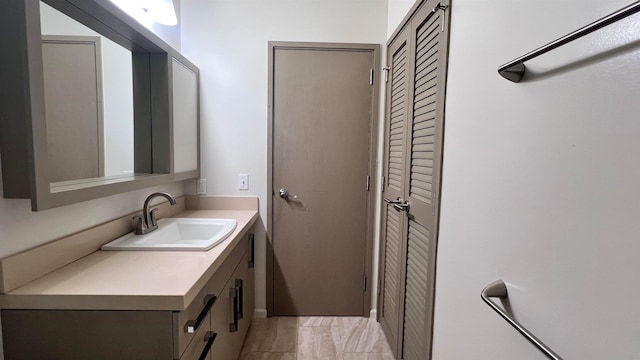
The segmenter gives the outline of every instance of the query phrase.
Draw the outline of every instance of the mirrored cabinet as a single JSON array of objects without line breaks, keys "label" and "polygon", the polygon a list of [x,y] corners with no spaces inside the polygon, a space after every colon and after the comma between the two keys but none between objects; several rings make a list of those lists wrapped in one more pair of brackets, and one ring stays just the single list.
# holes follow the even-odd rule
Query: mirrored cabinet
[{"label": "mirrored cabinet", "polygon": [[193,141],[194,139],[199,140],[199,73],[197,68],[188,65],[187,61],[184,57],[179,58],[173,57],[171,69],[172,73],[172,96],[171,103],[173,107],[172,111],[173,117],[172,126],[173,138],[173,170],[176,175],[176,180],[181,180],[196,177],[198,176],[199,160],[199,141]]},{"label": "mirrored cabinet", "polygon": [[124,13],[108,0],[3,0],[0,6],[0,112],[0,141],[3,193],[5,198],[31,198],[33,211],[41,210],[199,176],[199,71],[196,66],[150,31]]}]

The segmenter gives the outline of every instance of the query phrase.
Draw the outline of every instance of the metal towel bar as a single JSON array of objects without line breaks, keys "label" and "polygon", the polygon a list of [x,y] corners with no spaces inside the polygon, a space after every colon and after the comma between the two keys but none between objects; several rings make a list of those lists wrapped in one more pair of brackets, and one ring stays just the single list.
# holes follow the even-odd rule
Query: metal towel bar
[{"label": "metal towel bar", "polygon": [[514,319],[495,303],[488,298],[492,297],[503,298],[503,299],[508,297],[507,287],[502,280],[498,280],[484,287],[481,293],[481,298],[494,310],[518,331],[523,335],[549,358],[553,360],[562,360],[562,358],[549,348],[525,328]]},{"label": "metal towel bar", "polygon": [[620,20],[640,11],[640,1],[636,1],[622,9],[611,14],[585,26],[575,31],[549,43],[503,65],[498,68],[498,73],[506,79],[515,82],[519,82],[524,75],[526,69],[525,62],[545,53],[559,47],[588,34]]}]

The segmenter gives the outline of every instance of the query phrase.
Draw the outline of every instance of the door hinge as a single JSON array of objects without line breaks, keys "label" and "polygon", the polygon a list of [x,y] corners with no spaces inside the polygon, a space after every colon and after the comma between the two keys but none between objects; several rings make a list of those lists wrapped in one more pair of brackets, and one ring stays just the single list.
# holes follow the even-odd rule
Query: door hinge
[{"label": "door hinge", "polygon": [[436,207],[437,195],[437,191],[433,191],[432,204],[432,215],[434,215],[435,217],[436,211]]},{"label": "door hinge", "polygon": [[363,291],[366,291],[367,287],[367,279],[366,275],[363,275]]},{"label": "door hinge", "polygon": [[381,280],[379,277],[378,281],[377,294],[378,296],[381,295]]},{"label": "door hinge", "polygon": [[389,73],[391,69],[391,67],[390,66],[386,66],[382,69],[385,73],[385,82],[388,82],[389,78]]},{"label": "door hinge", "polygon": [[371,67],[370,72],[369,84],[372,85],[374,84],[374,68],[373,70]]},{"label": "door hinge", "polygon": [[[432,13],[435,13],[440,10],[444,12],[443,13],[448,9],[448,6],[440,3],[437,6],[432,9]],[[445,28],[445,22],[444,24],[445,19],[444,18],[444,13],[441,17],[441,32],[444,32]]]},{"label": "door hinge", "polygon": [[366,191],[370,191],[371,176],[367,176],[366,181]]},{"label": "door hinge", "polygon": [[384,188],[386,183],[386,176],[383,175],[382,177],[381,186],[381,187],[384,192]]}]

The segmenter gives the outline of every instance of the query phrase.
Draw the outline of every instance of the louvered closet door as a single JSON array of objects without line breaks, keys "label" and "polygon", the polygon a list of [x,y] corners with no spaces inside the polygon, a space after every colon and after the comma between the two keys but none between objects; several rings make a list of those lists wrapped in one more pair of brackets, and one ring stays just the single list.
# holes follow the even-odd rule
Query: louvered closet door
[{"label": "louvered closet door", "polygon": [[414,76],[410,93],[412,110],[410,125],[407,135],[407,145],[405,176],[405,198],[410,202],[406,241],[406,277],[404,289],[404,308],[402,360],[423,360],[430,357],[433,305],[435,283],[435,256],[437,236],[438,200],[441,170],[444,98],[445,90],[447,40],[445,11],[436,9],[437,3],[429,0],[416,15],[411,24],[411,41],[415,58],[413,64]]},{"label": "louvered closet door", "polygon": [[[387,62],[389,70],[386,92],[385,140],[384,153],[384,173],[385,179],[383,193],[385,199],[394,200],[403,196],[405,189],[406,136],[408,129],[408,117],[411,109],[409,100],[410,76],[410,49],[409,40],[410,30],[403,31],[389,48],[387,54]],[[381,257],[384,268],[381,274],[380,319],[381,325],[390,344],[396,355],[400,329],[401,312],[403,299],[401,286],[402,282],[403,236],[406,224],[404,214],[398,212],[391,205],[384,203],[383,212]]]},{"label": "louvered closet door", "polygon": [[423,2],[400,32],[389,45],[387,64],[390,68],[387,86],[386,100],[384,173],[385,179],[383,195],[386,200],[407,200],[409,204],[408,211],[399,211],[388,203],[383,208],[381,254],[381,291],[379,299],[381,324],[396,358],[406,360],[428,360],[431,354],[432,320],[435,283],[435,262],[439,206],[437,201],[440,185],[445,84],[448,38],[448,1],[439,1],[428,0]]}]

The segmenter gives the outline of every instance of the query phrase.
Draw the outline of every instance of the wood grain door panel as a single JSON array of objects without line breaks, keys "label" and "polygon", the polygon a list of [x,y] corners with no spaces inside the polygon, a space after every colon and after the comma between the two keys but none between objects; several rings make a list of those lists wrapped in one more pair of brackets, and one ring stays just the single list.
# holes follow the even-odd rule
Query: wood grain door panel
[{"label": "wood grain door panel", "polygon": [[[274,57],[273,194],[274,315],[363,315],[363,282],[366,260],[367,208],[368,195],[366,181],[369,171],[369,147],[371,128],[372,89],[369,78],[374,59],[371,51],[324,49],[276,49]],[[285,187],[292,196],[288,199],[279,198],[278,190]]]},{"label": "wood grain door panel", "polygon": [[47,129],[48,163],[51,181],[55,182],[99,177],[104,175],[103,124],[102,73],[100,43],[99,37],[83,36],[44,36],[42,41],[43,57],[43,70],[45,94],[45,104],[47,119]]}]

